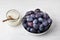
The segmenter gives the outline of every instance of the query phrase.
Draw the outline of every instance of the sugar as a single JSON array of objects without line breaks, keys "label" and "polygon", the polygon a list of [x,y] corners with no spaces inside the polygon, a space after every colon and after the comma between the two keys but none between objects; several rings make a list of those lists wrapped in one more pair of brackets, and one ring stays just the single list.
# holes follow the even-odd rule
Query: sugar
[{"label": "sugar", "polygon": [[9,15],[10,16],[14,19],[18,19],[19,15],[19,12],[15,10],[12,10],[8,12],[7,17],[7,19]]}]

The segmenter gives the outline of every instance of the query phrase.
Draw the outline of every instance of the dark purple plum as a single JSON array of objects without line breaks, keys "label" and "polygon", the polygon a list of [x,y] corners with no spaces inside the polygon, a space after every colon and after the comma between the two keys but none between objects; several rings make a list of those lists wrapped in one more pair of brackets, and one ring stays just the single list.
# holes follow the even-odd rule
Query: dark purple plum
[{"label": "dark purple plum", "polygon": [[52,20],[50,19],[48,19],[48,23],[51,24],[52,22]]},{"label": "dark purple plum", "polygon": [[39,11],[41,10],[37,8],[36,10],[35,8],[35,13],[41,12]]},{"label": "dark purple plum", "polygon": [[34,14],[34,11],[29,11],[25,14],[27,15]]},{"label": "dark purple plum", "polygon": [[38,24],[33,24],[33,28],[36,29],[40,28],[39,27]]},{"label": "dark purple plum", "polygon": [[33,22],[27,22],[28,26],[32,27],[33,26]]},{"label": "dark purple plum", "polygon": [[27,16],[26,20],[29,21],[33,21],[33,18],[31,16]]},{"label": "dark purple plum", "polygon": [[40,22],[43,22],[43,19],[42,18],[38,18],[39,23]]},{"label": "dark purple plum", "polygon": [[47,13],[44,13],[43,18],[46,19],[50,18]]},{"label": "dark purple plum", "polygon": [[35,19],[33,21],[34,24],[38,23],[38,21],[39,20]]},{"label": "dark purple plum", "polygon": [[36,33],[36,30],[34,28],[30,28],[30,32],[35,33]]},{"label": "dark purple plum", "polygon": [[48,24],[47,20],[46,22],[45,20],[42,24],[46,27]]}]

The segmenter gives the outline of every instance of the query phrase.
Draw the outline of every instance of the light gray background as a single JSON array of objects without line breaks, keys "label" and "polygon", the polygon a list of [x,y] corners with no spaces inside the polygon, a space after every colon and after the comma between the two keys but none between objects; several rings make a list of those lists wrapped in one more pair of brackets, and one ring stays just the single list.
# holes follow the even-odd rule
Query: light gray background
[{"label": "light gray background", "polygon": [[[60,40],[60,0],[0,0],[0,40]],[[33,10],[37,8],[39,8],[43,11],[48,13],[49,15],[49,17],[50,15],[53,20],[53,25],[52,23],[50,31],[46,34],[41,36],[31,35],[24,30],[22,25],[16,26],[18,27],[13,27],[9,26],[6,22],[4,23],[1,21],[4,19],[6,19],[6,12],[11,9],[15,9],[19,11],[21,16],[25,16],[23,15],[29,10]]]}]

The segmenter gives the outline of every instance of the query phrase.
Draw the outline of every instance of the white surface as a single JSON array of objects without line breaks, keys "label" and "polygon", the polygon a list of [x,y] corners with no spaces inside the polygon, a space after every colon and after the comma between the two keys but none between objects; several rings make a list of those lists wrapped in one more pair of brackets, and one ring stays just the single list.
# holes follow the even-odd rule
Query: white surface
[{"label": "white surface", "polygon": [[[0,0],[0,40],[60,40],[60,0]],[[6,12],[11,9],[15,9],[19,11],[21,14],[21,16],[25,16],[23,14],[27,13],[26,12],[26,11],[31,10],[37,9],[35,8],[39,8],[43,11],[46,12],[50,15],[53,20],[53,25],[52,23],[51,29],[47,34],[40,36],[29,35],[23,28],[22,25],[20,25],[16,27],[12,27],[7,24],[8,23],[3,23],[2,20],[6,18]]]}]

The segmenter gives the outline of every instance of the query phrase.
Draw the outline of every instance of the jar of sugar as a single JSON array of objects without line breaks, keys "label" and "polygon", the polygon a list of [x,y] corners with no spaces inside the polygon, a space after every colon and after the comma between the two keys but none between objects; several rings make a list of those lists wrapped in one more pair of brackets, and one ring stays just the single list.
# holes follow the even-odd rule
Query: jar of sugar
[{"label": "jar of sugar", "polygon": [[9,10],[6,14],[7,19],[5,20],[3,20],[4,23],[6,20],[8,24],[12,26],[16,26],[20,24],[21,23],[21,19],[20,14],[17,10],[13,9],[11,10]]}]

